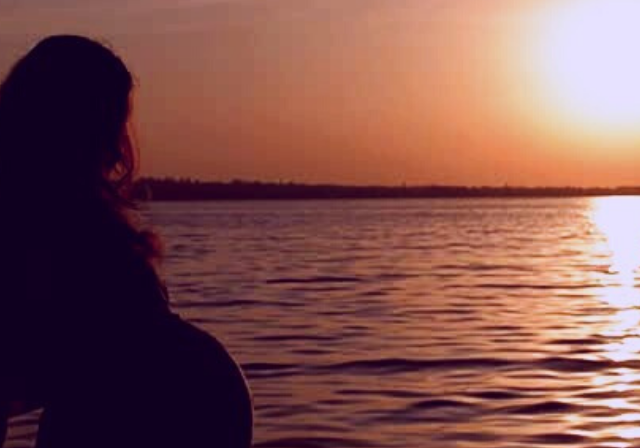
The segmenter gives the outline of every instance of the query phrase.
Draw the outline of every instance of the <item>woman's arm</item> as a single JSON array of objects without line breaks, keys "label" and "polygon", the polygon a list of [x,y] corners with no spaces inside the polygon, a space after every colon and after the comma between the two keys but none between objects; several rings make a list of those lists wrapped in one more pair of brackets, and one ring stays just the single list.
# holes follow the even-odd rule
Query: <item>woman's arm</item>
[{"label": "woman's arm", "polygon": [[26,414],[37,410],[41,408],[42,404],[35,401],[26,400],[24,401],[20,401],[0,402],[0,448],[4,446],[8,428],[8,419],[14,417]]}]

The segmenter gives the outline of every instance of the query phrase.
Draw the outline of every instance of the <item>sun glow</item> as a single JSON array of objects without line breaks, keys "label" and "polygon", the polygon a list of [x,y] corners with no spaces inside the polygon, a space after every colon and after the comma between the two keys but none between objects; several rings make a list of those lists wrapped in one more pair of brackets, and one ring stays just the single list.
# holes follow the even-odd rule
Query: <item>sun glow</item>
[{"label": "sun glow", "polygon": [[541,73],[544,93],[550,96],[557,112],[575,125],[579,125],[586,130],[622,133],[635,131],[636,136],[640,127],[640,0],[572,0],[552,7],[543,16],[540,39],[536,39],[539,45],[537,66]]}]

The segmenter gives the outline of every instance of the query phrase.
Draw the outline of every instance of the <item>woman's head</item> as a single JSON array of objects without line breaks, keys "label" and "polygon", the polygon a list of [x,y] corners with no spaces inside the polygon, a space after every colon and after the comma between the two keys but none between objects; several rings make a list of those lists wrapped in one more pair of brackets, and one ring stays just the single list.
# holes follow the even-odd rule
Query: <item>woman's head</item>
[{"label": "woman's head", "polygon": [[104,241],[112,241],[143,256],[151,264],[159,254],[159,243],[152,233],[139,230],[127,212],[132,206],[127,196],[131,187],[136,166],[136,159],[129,131],[130,101],[133,84],[132,76],[120,58],[102,44],[83,37],[62,35],[45,38],[15,64],[0,87],[0,200],[4,211],[2,223],[9,223],[29,240],[33,238],[33,225],[38,226],[37,232],[45,239],[60,238],[50,233],[64,230],[78,239],[81,233],[89,235]]},{"label": "woman's head", "polygon": [[122,60],[109,49],[99,43],[83,37],[62,35],[45,38],[16,63],[0,87],[0,185],[4,193],[23,195],[30,193],[47,196],[58,201],[74,198],[97,199],[113,203],[123,201],[123,190],[130,186],[135,168],[135,156],[128,128],[133,79]]}]

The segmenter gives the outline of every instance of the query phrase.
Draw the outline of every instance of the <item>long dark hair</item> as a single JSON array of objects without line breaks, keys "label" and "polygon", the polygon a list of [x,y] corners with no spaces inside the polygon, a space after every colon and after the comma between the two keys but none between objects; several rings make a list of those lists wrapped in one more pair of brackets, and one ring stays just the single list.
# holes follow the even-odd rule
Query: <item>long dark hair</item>
[{"label": "long dark hair", "polygon": [[26,210],[25,204],[37,203],[40,209],[48,205],[47,216],[53,220],[67,219],[67,224],[89,210],[103,222],[107,221],[129,248],[140,254],[152,267],[159,254],[157,240],[152,233],[141,230],[134,216],[134,205],[129,198],[137,167],[137,155],[130,130],[131,96],[134,85],[133,77],[121,59],[107,47],[93,40],[79,36],[61,35],[45,38],[15,64],[0,87],[0,199],[3,203]]}]

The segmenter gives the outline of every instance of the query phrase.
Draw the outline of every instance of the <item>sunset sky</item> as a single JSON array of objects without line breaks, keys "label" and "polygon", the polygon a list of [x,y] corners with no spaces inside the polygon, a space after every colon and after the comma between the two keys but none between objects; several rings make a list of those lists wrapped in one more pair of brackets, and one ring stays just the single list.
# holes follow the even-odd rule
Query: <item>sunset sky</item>
[{"label": "sunset sky", "polygon": [[221,179],[240,178],[369,184],[578,185],[640,185],[640,5],[632,0],[109,0],[0,0],[0,73],[5,74],[12,62],[44,35],[62,33],[84,34],[110,42],[139,78],[135,110],[143,159],[143,174]]}]

